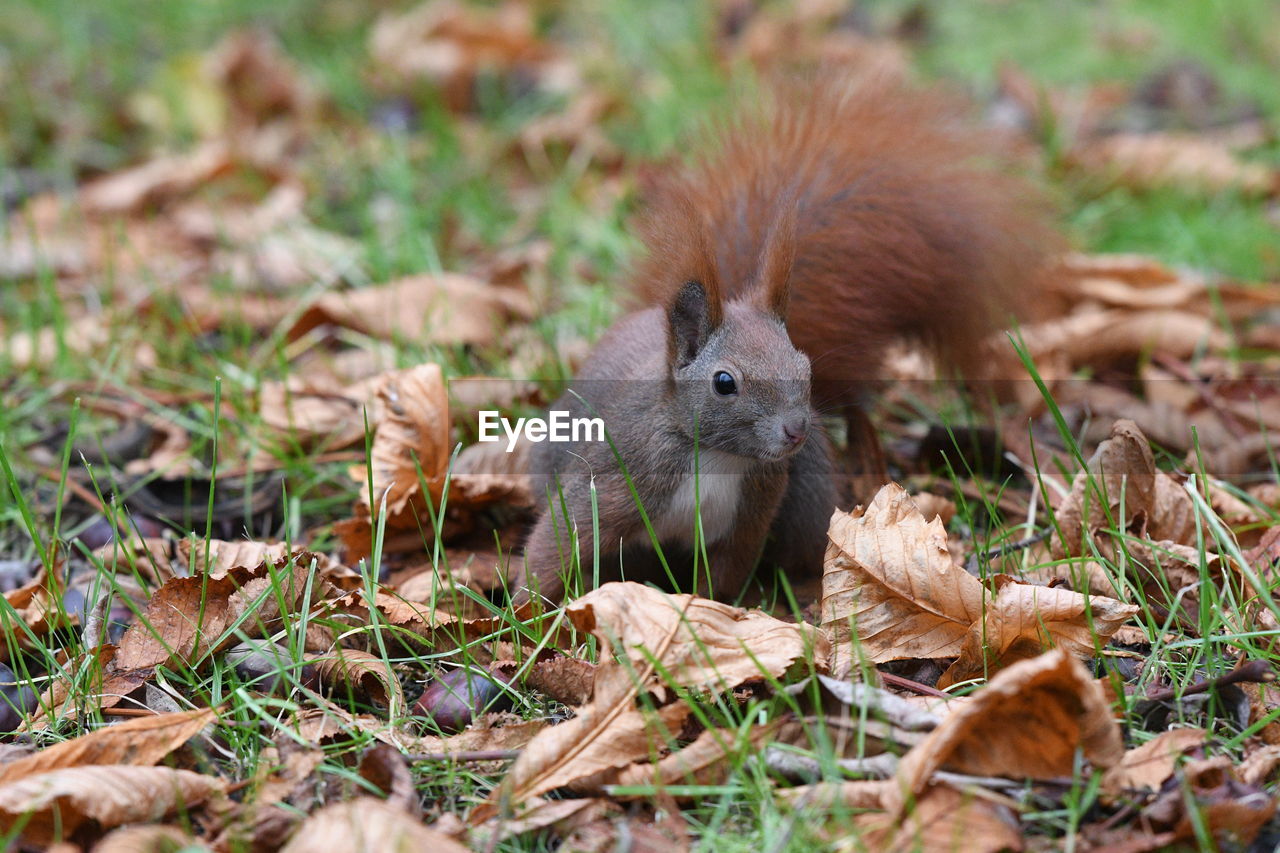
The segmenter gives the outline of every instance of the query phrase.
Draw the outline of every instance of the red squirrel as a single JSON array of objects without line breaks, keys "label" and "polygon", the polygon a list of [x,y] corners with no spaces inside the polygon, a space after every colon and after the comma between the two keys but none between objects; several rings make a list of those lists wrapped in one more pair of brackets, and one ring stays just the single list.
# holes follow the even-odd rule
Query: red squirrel
[{"label": "red squirrel", "polygon": [[862,401],[877,386],[887,348],[902,339],[920,341],[961,374],[982,358],[982,340],[1017,308],[1059,244],[1046,210],[1025,182],[982,163],[994,147],[990,136],[962,121],[956,102],[944,95],[880,81],[857,83],[836,76],[825,80],[776,84],[762,101],[725,126],[703,157],[661,179],[642,220],[647,252],[628,289],[651,304],[620,319],[597,343],[565,395],[551,408],[602,418],[611,441],[535,444],[530,463],[545,507],[528,538],[518,596],[560,601],[575,557],[585,583],[619,578],[662,582],[732,601],[759,562],[777,566],[793,579],[821,571],[828,522],[835,504],[837,465],[810,398],[839,407],[847,419],[851,446],[869,440]]}]

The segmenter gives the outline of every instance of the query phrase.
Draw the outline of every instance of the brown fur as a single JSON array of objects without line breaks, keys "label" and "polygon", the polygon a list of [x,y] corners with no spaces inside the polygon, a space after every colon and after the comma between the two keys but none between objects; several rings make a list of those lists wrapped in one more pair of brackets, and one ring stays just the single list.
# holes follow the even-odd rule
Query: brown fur
[{"label": "brown fur", "polygon": [[[969,377],[982,359],[982,338],[1026,307],[1046,256],[1060,247],[1044,202],[1025,181],[993,167],[991,136],[964,121],[962,103],[939,92],[914,90],[877,80],[857,84],[837,75],[825,81],[776,83],[761,104],[719,132],[697,162],[659,182],[642,225],[649,255],[637,271],[633,288],[650,301],[664,302],[683,281],[683,270],[705,268],[708,241],[725,298],[749,297],[763,308],[790,303],[788,329],[794,343],[812,359],[815,403],[852,406],[881,379],[884,353],[901,338],[921,342],[936,352],[941,366]],[[710,235],[693,242],[688,238],[710,224]]]}]

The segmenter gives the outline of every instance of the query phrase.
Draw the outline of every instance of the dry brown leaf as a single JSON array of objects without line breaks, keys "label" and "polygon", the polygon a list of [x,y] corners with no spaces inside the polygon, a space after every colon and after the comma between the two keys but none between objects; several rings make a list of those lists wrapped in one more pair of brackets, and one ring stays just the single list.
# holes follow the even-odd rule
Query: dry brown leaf
[{"label": "dry brown leaf", "polygon": [[0,766],[0,786],[27,776],[59,769],[87,765],[153,765],[189,740],[218,717],[213,709],[198,710],[130,719],[46,748],[26,758]]},{"label": "dry brown leaf", "polygon": [[232,31],[204,56],[202,72],[218,87],[228,102],[230,130],[236,131],[283,119],[298,121],[308,119],[319,104],[319,95],[271,34],[263,29]]},{"label": "dry brown leaf", "polygon": [[387,341],[429,342],[441,345],[490,345],[495,341],[497,332],[510,321],[532,319],[535,307],[526,292],[515,288],[499,287],[457,273],[443,273],[438,275],[419,275],[380,285],[343,292],[325,292],[306,309],[289,330],[288,339],[296,340],[314,328],[327,324],[342,326]]},{"label": "dry brown leaf", "polygon": [[[428,364],[390,374],[378,390],[383,415],[375,425],[371,453],[372,483],[364,485],[358,507],[358,515],[372,517],[385,504],[388,526],[393,529],[417,529],[419,517],[428,517],[426,502],[439,506],[451,450],[449,411],[443,378],[439,365]],[[427,497],[422,495],[419,471],[429,491]]]},{"label": "dry brown leaf", "polygon": [[581,659],[569,656],[558,656],[549,660],[535,662],[529,670],[525,680],[528,686],[545,694],[557,701],[570,706],[578,706],[590,701],[593,691],[597,665]]},{"label": "dry brown leaf", "polygon": [[1141,746],[1127,750],[1119,763],[1107,770],[1103,778],[1103,791],[1114,798],[1134,789],[1159,790],[1166,780],[1173,775],[1179,759],[1189,750],[1202,746],[1206,739],[1205,730],[1196,728],[1166,730]]},{"label": "dry brown leaf", "polygon": [[1073,158],[1078,166],[1138,189],[1145,190],[1166,187],[1209,193],[1234,190],[1253,195],[1274,194],[1280,186],[1280,176],[1268,165],[1241,160],[1227,147],[1198,135],[1166,133],[1119,133],[1090,143],[1073,152]]},{"label": "dry brown leaf", "polygon": [[264,382],[259,394],[259,410],[264,424],[307,450],[320,449],[333,450],[364,445],[366,424],[376,424],[383,418],[382,402],[378,392],[387,380],[388,373],[359,381],[339,390],[305,386],[293,388],[290,382]]},{"label": "dry brown leaf", "polygon": [[861,516],[837,511],[831,522],[823,579],[822,624],[832,632],[838,655],[836,675],[849,672],[853,664],[850,649],[855,629],[859,648],[853,651],[876,663],[901,659],[954,657],[962,651],[968,629],[982,618],[985,593],[980,581],[952,562],[945,529],[938,518],[927,523],[907,493],[895,483],[883,486]]},{"label": "dry brown leaf", "polygon": [[1041,779],[1073,775],[1077,749],[1096,767],[1107,768],[1119,763],[1124,753],[1121,732],[1100,686],[1074,657],[1059,648],[1035,658],[1017,663],[996,674],[991,681],[943,719],[940,725],[902,759],[896,777],[897,783],[886,806],[891,815],[901,814],[910,796],[924,791],[938,768],[975,775]]},{"label": "dry brown leaf", "polygon": [[1252,785],[1264,785],[1268,783],[1275,777],[1277,769],[1280,768],[1280,744],[1268,744],[1259,747],[1248,753],[1237,769],[1238,776],[1244,783]]},{"label": "dry brown leaf", "polygon": [[[571,787],[578,793],[605,792],[605,786],[640,787],[653,786],[657,788],[680,784],[697,785],[715,785],[723,783],[734,766],[734,758],[745,753],[758,754],[766,744],[774,740],[780,727],[778,723],[754,727],[743,738],[737,730],[707,729],[691,743],[662,757],[654,763],[638,762],[617,772],[604,773],[592,778],[574,783]],[[614,794],[616,800],[634,799],[639,795]]]},{"label": "dry brown leaf", "polygon": [[1180,483],[1164,472],[1155,472],[1153,501],[1147,527],[1147,534],[1152,539],[1170,541],[1189,546],[1196,544],[1196,515],[1192,498]]},{"label": "dry brown leaf", "polygon": [[1117,361],[1133,360],[1153,350],[1181,359],[1190,357],[1203,347],[1220,351],[1227,347],[1229,340],[1212,318],[1178,309],[1154,309],[1142,311],[1107,309],[1072,314],[1057,319],[1025,326],[1023,332],[1030,354],[1037,362],[1063,359],[1072,369],[1088,366],[1108,366]]},{"label": "dry brown leaf", "polygon": [[[111,675],[144,670],[170,662],[194,663],[206,654],[238,641],[236,635],[226,633],[233,624],[250,637],[266,635],[295,612],[307,591],[309,568],[285,557],[274,563],[264,563],[254,568],[234,568],[216,579],[199,576],[171,578],[153,595],[143,616],[127,630],[110,665]],[[313,598],[319,597],[313,588]]]},{"label": "dry brown leaf", "polygon": [[356,689],[362,694],[388,709],[389,716],[396,717],[405,706],[405,701],[399,680],[381,657],[361,651],[337,647],[321,658],[314,659],[320,679],[333,686],[349,686]]},{"label": "dry brown leaf", "polygon": [[109,828],[131,823],[154,822],[180,809],[190,809],[226,789],[224,780],[184,770],[126,765],[104,765],[65,768],[28,776],[0,787],[0,824],[11,826],[22,816],[29,815],[20,836],[30,844],[48,845],[56,838],[72,835],[84,822],[92,820],[102,827]]},{"label": "dry brown leaf", "polygon": [[860,780],[856,781],[813,783],[775,791],[775,799],[797,809],[803,808],[826,812],[837,808],[842,814],[849,809],[868,810],[881,810],[893,782],[885,780]]},{"label": "dry brown leaf", "polygon": [[370,797],[359,797],[352,800],[332,804],[313,813],[297,830],[282,849],[282,853],[310,853],[319,849],[336,853],[374,853],[378,851],[430,851],[442,853],[468,853],[467,848],[447,835],[427,827],[418,820],[383,800]]},{"label": "dry brown leaf", "polygon": [[81,205],[90,213],[115,214],[135,212],[147,205],[155,204],[192,191],[232,168],[232,159],[228,146],[220,141],[208,141],[185,154],[160,157],[135,167],[100,178],[85,186],[81,192]]},{"label": "dry brown leaf", "polygon": [[662,668],[661,683],[646,686],[668,697],[670,687],[717,691],[728,690],[749,680],[780,676],[809,654],[821,669],[830,649],[824,634],[805,624],[783,622],[760,610],[744,610],[705,598],[685,594],[673,595],[633,582],[611,582],[579,598],[564,608],[567,616],[577,629],[592,633],[618,655],[626,656],[636,672],[652,672],[652,661],[657,660]]},{"label": "dry brown leaf", "polygon": [[430,0],[401,15],[384,15],[373,24],[368,47],[378,69],[400,79],[426,78],[438,86],[447,105],[458,111],[472,107],[477,75],[484,71],[506,74],[515,73],[549,91],[564,91],[578,86],[578,75],[573,64],[557,56],[550,45],[537,38],[531,7],[510,1],[493,8],[471,6],[452,0]]},{"label": "dry brown leaf", "polygon": [[176,851],[204,851],[212,849],[194,839],[179,827],[166,825],[153,826],[127,826],[110,832],[93,846],[93,853],[176,853]]},{"label": "dry brown leaf", "polygon": [[554,799],[533,798],[512,817],[501,816],[493,819],[486,825],[476,828],[469,833],[469,840],[474,849],[487,849],[503,840],[539,830],[549,829],[555,836],[562,837],[578,827],[596,821],[621,810],[612,800],[600,798]]},{"label": "dry brown leaf", "polygon": [[1017,815],[1005,804],[994,801],[977,790],[962,791],[948,785],[929,785],[905,815],[867,815],[856,819],[864,834],[859,840],[867,849],[881,851],[952,851],[973,853],[1023,850],[1024,844]]},{"label": "dry brown leaf", "polygon": [[572,719],[544,730],[524,747],[501,784],[486,801],[472,812],[472,825],[484,822],[494,815],[500,802],[516,804],[578,780],[626,767],[637,761],[654,758],[673,742],[691,711],[688,705],[680,701],[651,709],[637,700],[636,676],[619,663],[601,667],[596,679],[594,702],[578,710]]},{"label": "dry brown leaf", "polygon": [[1149,442],[1133,421],[1121,419],[1113,425],[1110,438],[1100,444],[1084,470],[1077,473],[1069,495],[1061,502],[1055,514],[1062,538],[1056,542],[1055,555],[1080,554],[1086,530],[1092,533],[1106,526],[1125,531],[1135,519],[1142,521],[1150,517],[1156,496],[1156,469]]},{"label": "dry brown leaf", "polygon": [[1117,629],[1139,611],[1139,607],[1101,596],[1089,596],[1061,587],[1046,587],[1009,581],[1001,583],[994,599],[988,601],[983,617],[971,627],[959,657],[938,680],[938,688],[944,689],[958,682],[984,676],[1018,661],[1036,657],[1050,647],[1057,647],[1079,657],[1091,657],[1108,642]]},{"label": "dry brown leaf", "polygon": [[[689,595],[671,595],[634,583],[607,583],[566,607],[566,614],[578,629],[591,632],[613,651],[596,670],[593,701],[569,721],[542,731],[521,753],[498,790],[471,817],[473,825],[490,818],[499,802],[519,803],[563,785],[627,767],[634,762],[658,756],[674,738],[692,710],[674,696],[674,686],[722,692],[750,679],[782,675],[809,652],[821,664],[828,652],[822,635],[807,626],[785,623],[758,611],[747,611]],[[638,700],[643,696],[655,697],[652,704]]]},{"label": "dry brown leaf", "polygon": [[313,564],[323,574],[344,570],[342,566],[329,557],[314,553],[301,546],[280,542],[267,542],[252,540],[199,540],[183,539],[178,543],[177,550],[180,557],[186,562],[189,572],[194,575],[207,574],[211,579],[220,578],[235,569],[258,570],[267,565],[280,566],[293,562],[309,569]]},{"label": "dry brown leaf", "polygon": [[1194,843],[1206,833],[1213,835],[1218,848],[1247,848],[1275,813],[1276,802],[1273,796],[1238,779],[1231,759],[1226,756],[1216,756],[1207,759],[1186,761],[1178,775],[1180,784],[1167,786],[1141,813],[1142,823],[1157,830],[1172,830],[1178,839]]}]

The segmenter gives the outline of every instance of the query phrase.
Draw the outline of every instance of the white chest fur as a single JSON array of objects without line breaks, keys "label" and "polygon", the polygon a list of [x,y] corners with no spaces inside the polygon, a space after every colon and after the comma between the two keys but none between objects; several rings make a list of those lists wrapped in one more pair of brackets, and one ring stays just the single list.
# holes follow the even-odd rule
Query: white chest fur
[{"label": "white chest fur", "polygon": [[695,519],[700,513],[704,540],[713,544],[728,535],[732,528],[741,498],[743,479],[750,461],[718,450],[700,451],[696,478],[693,465],[672,494],[666,506],[660,509],[654,517],[654,528],[660,539],[680,541],[689,544],[693,544]]}]

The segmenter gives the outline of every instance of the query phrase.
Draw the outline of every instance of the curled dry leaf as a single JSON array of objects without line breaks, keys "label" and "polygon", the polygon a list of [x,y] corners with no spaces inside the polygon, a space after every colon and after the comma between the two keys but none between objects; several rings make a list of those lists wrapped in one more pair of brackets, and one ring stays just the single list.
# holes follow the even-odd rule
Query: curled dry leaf
[{"label": "curled dry leaf", "polygon": [[923,792],[939,768],[967,774],[1016,778],[1046,779],[1072,775],[1077,749],[1095,766],[1105,768],[1119,763],[1124,752],[1120,729],[1099,684],[1075,658],[1058,648],[1031,660],[1021,661],[996,674],[989,683],[943,719],[940,725],[901,760],[896,777],[897,784],[885,805],[892,814],[900,814],[911,796]]},{"label": "curled dry leaf", "polygon": [[199,851],[208,849],[195,840],[179,827],[166,825],[154,826],[130,826],[117,829],[108,834],[93,846],[94,853],[170,853],[170,851]]},{"label": "curled dry leaf", "polygon": [[1090,657],[1107,642],[1119,627],[1139,612],[1139,607],[1101,596],[1089,596],[1061,587],[1043,587],[1002,579],[994,599],[987,602],[983,618],[971,627],[959,657],[938,680],[938,688],[943,689],[958,682],[985,676],[989,672],[1038,655],[1048,647],[1059,647],[1079,657]]},{"label": "curled dry leaf", "polygon": [[0,786],[25,777],[58,769],[87,765],[153,765],[189,740],[218,717],[213,708],[192,711],[134,718],[49,747],[19,760],[0,766]]},{"label": "curled dry leaf", "polygon": [[840,782],[823,782],[796,786],[775,791],[776,799],[795,809],[807,808],[822,811],[837,810],[843,812],[848,809],[869,810],[883,810],[885,799],[893,783],[885,780],[860,780]]},{"label": "curled dry leaf", "polygon": [[170,662],[194,663],[205,655],[237,642],[237,636],[228,629],[234,626],[251,637],[267,634],[297,610],[307,592],[309,568],[286,557],[251,568],[233,568],[220,577],[193,576],[172,578],[157,590],[148,604],[145,615],[129,628],[109,665],[108,676],[141,671]]},{"label": "curled dry leaf", "polygon": [[527,292],[515,288],[499,287],[456,273],[443,273],[438,275],[419,275],[376,286],[341,292],[325,292],[304,311],[289,330],[288,338],[294,341],[313,329],[326,324],[341,326],[387,341],[430,342],[441,345],[466,345],[487,346],[495,342],[498,331],[510,321],[532,319],[535,308]]},{"label": "curled dry leaf", "polygon": [[[567,606],[566,615],[578,630],[589,632],[608,645],[614,654],[627,657],[636,673],[650,673],[647,688],[668,696],[670,687],[718,691],[728,690],[748,680],[780,676],[808,654],[822,668],[830,649],[824,634],[804,624],[783,622],[760,610],[744,610],[693,595],[671,595],[634,582],[606,583]],[[653,675],[656,660],[662,676]]]},{"label": "curled dry leaf", "polygon": [[375,23],[370,36],[370,52],[378,68],[393,78],[426,78],[438,86],[446,103],[457,111],[471,108],[477,75],[483,71],[505,74],[517,73],[549,91],[564,91],[577,84],[577,71],[571,63],[557,56],[551,45],[538,39],[531,8],[524,3],[506,2],[495,8],[475,7],[451,0],[430,0],[401,15],[384,15]]},{"label": "curled dry leaf", "polygon": [[968,629],[982,618],[985,591],[979,581],[951,560],[946,531],[938,518],[927,522],[905,491],[895,483],[884,486],[860,515],[837,511],[832,518],[823,576],[822,624],[832,631],[837,651],[836,675],[848,674],[853,665],[848,656],[855,626],[862,654],[875,663],[901,659],[954,657],[961,652]]},{"label": "curled dry leaf", "polygon": [[285,382],[264,382],[259,395],[259,412],[265,425],[306,449],[322,448],[333,450],[364,445],[366,422],[377,425],[382,415],[381,402],[378,392],[387,379],[384,374],[364,379],[338,390],[304,386],[296,388]]},{"label": "curled dry leaf", "polygon": [[1141,816],[1144,823],[1157,830],[1170,830],[1180,840],[1195,843],[1207,832],[1213,836],[1219,848],[1230,847],[1241,848],[1248,847],[1275,813],[1276,799],[1261,789],[1247,784],[1238,779],[1231,759],[1226,756],[1216,756],[1208,759],[1188,761],[1181,769],[1176,780],[1166,784],[1158,797],[1144,809]]},{"label": "curled dry leaf", "polygon": [[1103,778],[1103,791],[1111,797],[1116,798],[1134,790],[1158,790],[1173,775],[1179,759],[1187,752],[1203,745],[1206,738],[1206,732],[1198,727],[1165,731],[1141,746],[1127,750],[1119,763],[1107,770]]},{"label": "curled dry leaf", "polygon": [[533,798],[512,817],[499,817],[471,831],[468,838],[474,849],[490,849],[503,840],[539,830],[549,830],[561,838],[578,827],[589,824],[620,811],[619,806],[610,800],[601,798],[553,799]]},{"label": "curled dry leaf", "polygon": [[335,689],[351,688],[385,708],[392,717],[396,716],[406,705],[399,679],[383,659],[370,653],[338,646],[322,657],[314,659],[320,679]]},{"label": "curled dry leaf", "polygon": [[1119,360],[1131,360],[1153,350],[1168,354],[1176,358],[1187,358],[1205,346],[1222,351],[1230,341],[1211,317],[1174,309],[1155,309],[1140,311],[1109,309],[1100,311],[1080,312],[1056,319],[1026,326],[1023,330],[1029,353],[1037,362],[1063,360],[1073,369],[1086,366],[1108,366]]},{"label": "curled dry leaf", "polygon": [[623,660],[608,659],[596,669],[593,700],[572,719],[544,731],[521,752],[501,786],[471,816],[473,825],[487,820],[502,802],[515,804],[575,781],[616,771],[667,750],[692,710],[674,696],[674,687],[723,691],[750,679],[781,675],[810,652],[818,662],[825,660],[827,649],[823,636],[807,626],[784,623],[758,611],[749,612],[690,595],[671,595],[634,583],[607,583],[568,606],[565,612],[578,629],[591,632]]},{"label": "curled dry leaf", "polygon": [[[745,753],[757,754],[769,743],[775,740],[783,724],[777,722],[754,727],[745,732],[723,729],[706,729],[691,743],[662,757],[654,763],[638,762],[616,772],[608,772],[575,783],[571,786],[577,793],[592,793],[603,790],[607,786],[636,787],[653,786],[657,788],[680,784],[709,786],[723,783],[735,764],[735,759]],[[629,799],[621,795],[614,795],[618,799]]]},{"label": "curled dry leaf", "polygon": [[1120,133],[1088,144],[1072,154],[1078,166],[1135,188],[1145,190],[1167,187],[1210,193],[1232,190],[1259,195],[1274,194],[1280,187],[1280,175],[1266,164],[1243,161],[1226,146],[1198,135],[1166,133]]},{"label": "curled dry leaf", "polygon": [[1085,468],[1076,475],[1070,493],[1060,504],[1055,513],[1061,534],[1056,550],[1057,554],[1080,554],[1086,530],[1091,533],[1108,526],[1124,531],[1136,520],[1140,523],[1150,517],[1156,496],[1156,469],[1149,442],[1133,421],[1122,418],[1113,425],[1110,438],[1100,444]]},{"label": "curled dry leaf", "polygon": [[359,798],[326,806],[311,815],[294,834],[282,849],[283,853],[309,853],[318,849],[337,853],[366,853],[377,850],[418,850],[445,853],[468,853],[467,848],[447,835],[427,827],[410,815],[383,800],[370,797]]},{"label": "curled dry leaf", "polygon": [[190,575],[206,574],[211,578],[221,578],[235,569],[259,570],[268,565],[280,566],[292,563],[309,568],[314,565],[321,574],[341,573],[346,570],[332,558],[312,552],[303,547],[282,542],[268,542],[253,540],[222,540],[214,539],[194,541],[185,538],[177,544],[178,555],[186,562]]},{"label": "curled dry leaf", "polygon": [[901,659],[959,657],[939,682],[946,686],[1037,655],[1055,644],[1078,656],[1088,656],[1138,610],[1113,599],[1095,596],[1091,599],[1071,590],[1036,586],[1002,578],[995,596],[951,559],[945,531],[939,518],[927,523],[910,497],[896,483],[884,486],[860,516],[838,512],[832,518],[823,584],[822,619],[837,640],[835,674],[844,676],[853,670],[855,654],[877,663]]},{"label": "curled dry leaf", "polygon": [[81,191],[81,203],[86,212],[104,214],[119,214],[135,212],[147,205],[152,205],[192,191],[233,167],[230,148],[223,141],[209,141],[184,154],[160,157],[135,167],[108,175],[89,184]]},{"label": "curled dry leaf", "polygon": [[57,838],[69,836],[88,820],[109,828],[131,823],[154,822],[180,809],[188,809],[225,790],[226,783],[219,779],[185,770],[124,765],[106,765],[64,768],[28,776],[0,786],[0,825],[15,826],[17,820],[27,815],[20,837],[31,844],[49,845]]},{"label": "curled dry leaf", "polygon": [[919,850],[964,853],[982,853],[1025,849],[1017,815],[1004,802],[998,802],[976,790],[961,791],[944,783],[927,786],[907,813],[899,815],[869,814],[856,819],[862,831],[861,842],[870,850],[906,851]]}]

